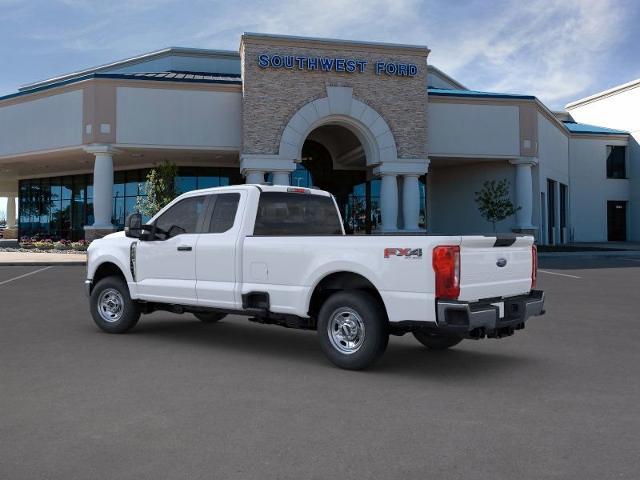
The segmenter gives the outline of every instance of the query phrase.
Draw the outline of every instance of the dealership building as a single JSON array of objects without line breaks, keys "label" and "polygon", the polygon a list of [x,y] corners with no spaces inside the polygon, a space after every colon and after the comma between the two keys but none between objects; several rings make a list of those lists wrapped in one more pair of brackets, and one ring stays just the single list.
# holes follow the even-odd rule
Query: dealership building
[{"label": "dealership building", "polygon": [[139,197],[144,197],[146,173],[165,159],[179,166],[175,184],[179,191],[241,183],[266,183],[322,188],[333,193],[344,217],[346,230],[355,233],[414,232],[473,234],[491,231],[491,225],[480,216],[474,196],[486,180],[507,180],[516,214],[497,225],[500,231],[533,233],[541,244],[576,242],[640,241],[640,148],[640,81],[571,103],[564,112],[552,112],[533,95],[474,91],[428,63],[428,47],[246,33],[240,39],[239,52],[180,48],[170,48],[23,86],[15,93],[0,98],[0,196],[9,197],[7,237],[40,235],[54,238],[93,239],[123,227],[125,216],[134,211]]}]

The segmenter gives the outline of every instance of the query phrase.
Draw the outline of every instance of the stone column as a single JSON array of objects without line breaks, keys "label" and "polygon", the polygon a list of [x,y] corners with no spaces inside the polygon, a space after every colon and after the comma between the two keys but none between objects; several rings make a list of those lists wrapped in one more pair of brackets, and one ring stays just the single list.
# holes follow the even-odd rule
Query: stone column
[{"label": "stone column", "polygon": [[515,196],[516,200],[515,205],[520,208],[516,213],[516,222],[515,231],[525,233],[533,233],[537,228],[532,224],[533,206],[533,182],[532,167],[537,164],[537,159],[533,157],[521,157],[521,158],[510,160],[510,163],[516,167],[516,173]]},{"label": "stone column", "polygon": [[[18,230],[16,227],[16,216],[15,195],[8,195],[7,199],[6,218],[6,227],[3,233],[3,240],[14,240],[13,244],[17,243],[18,235]],[[14,244],[9,246],[15,246]]]},{"label": "stone column", "polygon": [[403,189],[402,193],[403,199],[403,213],[404,229],[410,231],[418,231],[420,208],[420,195],[418,174],[405,174],[403,177]]},{"label": "stone column", "polygon": [[6,229],[15,229],[16,225],[16,208],[15,199],[16,199],[15,195],[10,195],[7,197],[6,222]]},{"label": "stone column", "polygon": [[402,210],[403,230],[412,231],[418,230],[420,206],[419,202],[420,197],[418,177],[426,173],[429,165],[429,160],[413,159],[398,159],[391,161],[386,161],[374,168],[373,173],[381,177],[382,182],[380,196],[382,223],[382,231],[398,231],[398,191],[397,176],[401,176],[403,180],[402,189]]},{"label": "stone column", "polygon": [[397,231],[398,207],[398,199],[397,176],[395,173],[381,173],[381,180],[380,201],[382,228],[382,232]]},{"label": "stone column", "polygon": [[117,151],[109,145],[93,145],[85,147],[85,151],[95,156],[94,165],[93,198],[94,221],[93,225],[85,226],[85,239],[92,240],[103,236],[116,230],[112,223],[113,205],[113,185],[114,179],[113,160],[113,156]]},{"label": "stone column", "polygon": [[290,182],[289,171],[274,171],[272,172],[273,178],[273,185],[282,185],[286,186],[290,185]]},{"label": "stone column", "polygon": [[247,170],[244,172],[247,184],[264,184],[264,178],[265,172],[260,170]]}]

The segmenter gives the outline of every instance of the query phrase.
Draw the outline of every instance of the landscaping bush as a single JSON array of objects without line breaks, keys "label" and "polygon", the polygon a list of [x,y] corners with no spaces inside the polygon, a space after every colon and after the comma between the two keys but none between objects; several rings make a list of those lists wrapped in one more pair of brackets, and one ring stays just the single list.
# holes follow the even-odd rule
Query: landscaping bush
[{"label": "landscaping bush", "polygon": [[85,240],[79,240],[81,241],[73,242],[71,243],[71,247],[73,250],[82,251],[86,251],[88,247],[90,242],[88,242]]}]

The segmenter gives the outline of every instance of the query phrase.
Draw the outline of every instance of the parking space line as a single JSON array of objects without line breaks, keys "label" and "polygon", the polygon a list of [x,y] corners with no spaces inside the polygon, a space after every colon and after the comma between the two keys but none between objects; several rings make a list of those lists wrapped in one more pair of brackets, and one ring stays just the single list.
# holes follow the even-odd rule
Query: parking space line
[{"label": "parking space line", "polygon": [[49,266],[42,268],[13,278],[0,282],[0,286],[14,281],[17,280],[21,279],[52,268],[52,266]]},{"label": "parking space line", "polygon": [[573,275],[561,273],[548,271],[546,270],[538,270],[539,273],[544,273],[554,275],[562,276],[572,278],[579,279],[582,277]]}]

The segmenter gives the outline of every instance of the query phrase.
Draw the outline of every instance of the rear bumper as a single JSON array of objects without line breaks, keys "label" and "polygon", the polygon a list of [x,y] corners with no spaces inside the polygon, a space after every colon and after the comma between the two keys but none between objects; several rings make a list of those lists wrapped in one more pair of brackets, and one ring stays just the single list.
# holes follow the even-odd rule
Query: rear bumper
[{"label": "rear bumper", "polygon": [[498,306],[485,302],[477,302],[473,303],[441,300],[436,303],[437,329],[442,333],[457,335],[473,338],[490,337],[499,337],[511,335],[516,330],[524,328],[524,324],[528,318],[544,314],[544,292],[539,290],[533,290],[527,295],[506,298],[499,300],[504,303],[504,316],[500,318],[500,310]]}]

